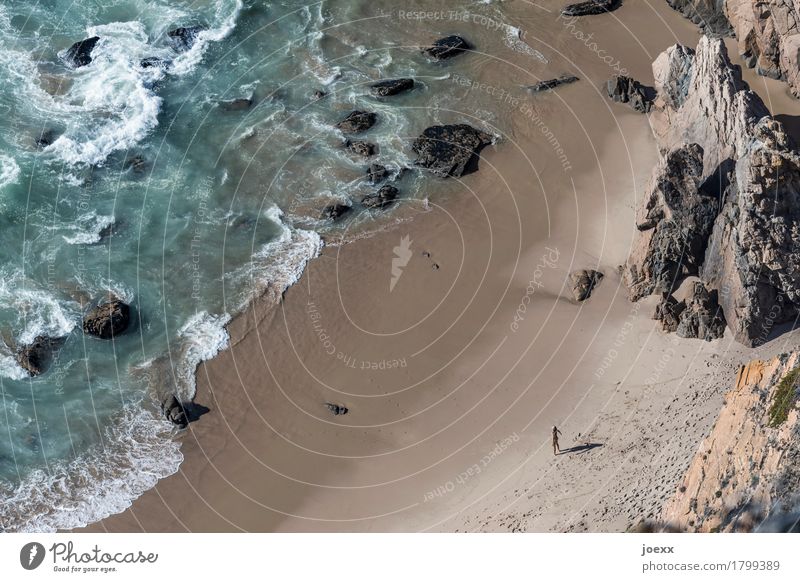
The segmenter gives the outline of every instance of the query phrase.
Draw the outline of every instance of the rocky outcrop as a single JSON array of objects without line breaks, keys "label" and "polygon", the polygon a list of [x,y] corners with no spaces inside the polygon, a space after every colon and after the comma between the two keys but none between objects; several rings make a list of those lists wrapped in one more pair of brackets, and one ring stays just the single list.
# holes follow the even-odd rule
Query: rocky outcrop
[{"label": "rocky outcrop", "polygon": [[192,48],[196,41],[199,33],[206,29],[201,26],[189,26],[187,27],[180,27],[168,32],[167,35],[173,47],[179,52],[183,52]]},{"label": "rocky outcrop", "polygon": [[762,514],[760,518],[794,509],[800,485],[797,463],[800,458],[800,429],[797,406],[791,407],[785,421],[774,427],[770,421],[770,413],[783,379],[787,379],[791,390],[797,391],[792,371],[799,365],[797,353],[766,361],[754,361],[740,368],[734,388],[726,395],[725,404],[710,434],[700,446],[675,494],[664,506],[661,517],[663,522],[681,531],[728,531],[753,529],[742,521],[750,519],[747,507],[765,508],[767,516]]},{"label": "rocky outcrop", "polygon": [[92,61],[91,54],[97,43],[101,38],[97,36],[96,36],[74,43],[64,54],[64,60],[72,67],[77,68],[88,65]]},{"label": "rocky outcrop", "polygon": [[622,4],[622,0],[590,0],[567,5],[562,9],[561,14],[565,16],[584,16],[601,14],[615,10]]},{"label": "rocky outcrop", "polygon": [[442,177],[459,177],[476,170],[480,151],[493,141],[491,136],[466,124],[433,126],[426,129],[420,137],[416,139],[412,145],[412,149],[418,156],[415,164],[426,169]]},{"label": "rocky outcrop", "polygon": [[662,299],[656,308],[653,318],[661,323],[662,330],[666,332],[676,332],[680,323],[680,319],[681,313],[686,309],[686,302],[678,302],[674,296],[666,292],[662,294]]},{"label": "rocky outcrop", "polygon": [[166,419],[181,429],[188,427],[189,421],[185,406],[181,404],[177,397],[173,395],[169,395],[162,404],[162,411]]},{"label": "rocky outcrop", "polygon": [[351,206],[344,204],[340,204],[332,204],[325,207],[322,212],[322,218],[337,221],[352,210]]},{"label": "rocky outcrop", "polygon": [[389,185],[383,185],[376,193],[365,196],[361,201],[364,206],[371,209],[378,209],[382,210],[388,207],[396,200],[399,195],[399,190],[393,186]]},{"label": "rocky outcrop", "polygon": [[593,270],[579,270],[570,274],[570,280],[573,296],[578,303],[588,299],[593,291],[603,278],[603,273]]},{"label": "rocky outcrop", "polygon": [[643,85],[637,81],[626,76],[615,76],[606,83],[606,91],[608,95],[613,101],[623,103],[629,104],[632,108],[641,113],[648,113],[651,109],[655,95],[652,89]]},{"label": "rocky outcrop", "polygon": [[435,41],[431,46],[424,49],[423,52],[435,60],[445,60],[453,57],[465,51],[471,49],[471,45],[463,38],[459,36],[453,35]]},{"label": "rocky outcrop", "polygon": [[345,147],[351,152],[359,156],[366,158],[373,156],[377,153],[377,146],[370,142],[358,140],[354,141],[349,140],[345,143]]},{"label": "rocky outcrop", "polygon": [[84,333],[104,339],[111,339],[121,334],[128,328],[130,321],[130,307],[121,300],[115,299],[91,309],[84,317],[83,322],[83,329]]},{"label": "rocky outcrop", "polygon": [[367,179],[370,183],[374,185],[379,183],[387,178],[389,174],[385,166],[378,164],[371,164],[368,168],[366,174]]},{"label": "rocky outcrop", "polygon": [[692,294],[682,302],[684,308],[678,307],[680,313],[676,333],[679,337],[688,338],[695,338],[709,341],[723,337],[726,325],[724,316],[718,302],[718,294],[716,290],[710,290],[701,282],[694,282]]},{"label": "rocky outcrop", "polygon": [[364,132],[371,128],[377,122],[377,115],[371,112],[359,111],[358,110],[350,113],[341,121],[334,126],[345,134],[352,134]]},{"label": "rocky outcrop", "polygon": [[634,301],[652,294],[663,292],[672,293],[686,276],[698,275],[718,211],[718,197],[704,188],[702,183],[703,167],[703,150],[698,144],[689,144],[671,152],[657,166],[650,186],[637,212],[636,219],[637,232],[631,253],[625,267],[623,278],[629,290],[629,297]]},{"label": "rocky outcrop", "polygon": [[380,81],[373,84],[370,87],[372,95],[378,97],[383,97],[392,96],[413,89],[414,85],[414,80],[410,78],[399,78],[401,79],[396,79]]},{"label": "rocky outcrop", "polygon": [[733,29],[725,14],[724,7],[726,0],[667,0],[667,3],[674,9],[680,12],[687,18],[699,26],[704,33],[713,36],[733,36]]},{"label": "rocky outcrop", "polygon": [[325,406],[334,416],[345,415],[349,412],[348,408],[342,405],[326,402]]},{"label": "rocky outcrop", "polygon": [[574,83],[580,79],[578,77],[571,75],[562,75],[562,76],[552,79],[541,81],[527,88],[534,93],[538,92],[549,91],[561,85]]},{"label": "rocky outcrop", "polygon": [[16,361],[31,377],[38,376],[44,372],[52,359],[53,352],[58,350],[63,344],[66,338],[55,338],[39,336],[34,339],[32,343],[22,346],[16,351]]}]

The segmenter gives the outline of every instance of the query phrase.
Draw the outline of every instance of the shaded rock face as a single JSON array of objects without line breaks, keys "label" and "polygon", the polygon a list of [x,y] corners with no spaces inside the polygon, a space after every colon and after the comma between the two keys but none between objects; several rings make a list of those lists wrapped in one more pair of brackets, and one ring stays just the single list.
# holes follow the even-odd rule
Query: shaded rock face
[{"label": "shaded rock face", "polygon": [[718,294],[716,290],[710,290],[701,282],[695,282],[692,295],[682,302],[685,307],[680,310],[679,321],[675,332],[680,337],[701,339],[709,341],[723,337],[726,325],[725,319],[721,308],[718,302]]},{"label": "shaded rock face", "polygon": [[376,193],[365,196],[361,201],[364,206],[371,209],[378,209],[382,210],[391,205],[395,201],[399,194],[399,190],[393,186],[389,185],[383,185]]},{"label": "shaded rock face", "polygon": [[528,88],[532,92],[542,92],[551,90],[561,85],[574,83],[579,80],[578,77],[570,75],[562,75],[562,76],[552,79],[542,81]]},{"label": "shaded rock face", "polygon": [[625,266],[623,278],[629,289],[630,298],[634,301],[658,292],[672,292],[686,276],[697,275],[705,257],[706,248],[719,210],[719,201],[715,193],[707,191],[703,183],[703,150],[698,144],[690,144],[669,153],[656,168],[651,184],[637,212],[636,225],[638,230],[631,254]]},{"label": "shaded rock face", "polygon": [[590,297],[592,292],[602,279],[604,275],[600,272],[593,270],[579,270],[570,274],[570,280],[572,287],[573,296],[576,301],[580,302],[584,301]]},{"label": "shaded rock face", "polygon": [[413,89],[414,85],[414,80],[410,78],[402,78],[400,79],[386,80],[375,83],[371,86],[371,92],[373,96],[380,97],[392,96]]},{"label": "shaded rock face", "polygon": [[712,36],[732,36],[734,31],[725,14],[724,7],[727,0],[667,0],[667,3],[674,9],[681,13],[687,18],[699,26],[705,34]]},{"label": "shaded rock face", "polygon": [[662,329],[666,332],[673,332],[677,331],[680,321],[681,313],[686,309],[686,305],[685,301],[679,302],[670,293],[663,293],[661,302],[657,306],[653,318],[661,323]]},{"label": "shaded rock face", "polygon": [[562,9],[561,14],[567,16],[581,16],[601,14],[615,10],[622,4],[621,0],[590,0],[582,2],[567,5]]},{"label": "shaded rock face", "polygon": [[348,140],[345,145],[349,151],[355,154],[366,158],[375,155],[377,152],[377,147],[375,144],[365,141],[350,141]]},{"label": "shaded rock face", "polygon": [[322,218],[336,221],[352,210],[351,206],[343,204],[332,204],[324,208],[322,212]]},{"label": "shaded rock face", "polygon": [[100,39],[100,37],[95,36],[75,43],[69,48],[64,56],[64,60],[75,69],[87,65],[92,62],[91,53],[97,43]]},{"label": "shaded rock face", "polygon": [[435,174],[444,177],[452,176],[459,177],[477,170],[477,163],[480,152],[484,147],[492,142],[491,136],[466,124],[435,126],[427,128],[420,137],[416,139],[412,145],[412,149],[418,156],[415,164],[429,170]]},{"label": "shaded rock face", "polygon": [[180,27],[170,31],[167,34],[170,41],[173,47],[180,52],[188,51],[196,42],[198,34],[204,30],[204,27],[200,26],[190,26],[188,27]]},{"label": "shaded rock face", "polygon": [[364,132],[371,128],[377,122],[377,115],[371,112],[357,111],[353,111],[344,119],[336,124],[336,128],[346,134],[352,134]]},{"label": "shaded rock face", "polygon": [[63,344],[66,338],[53,338],[42,336],[37,336],[31,344],[20,347],[16,354],[16,360],[21,367],[28,372],[31,377],[37,376],[43,373],[49,364],[52,358],[53,351],[57,351]]},{"label": "shaded rock face", "polygon": [[367,170],[366,176],[368,181],[372,184],[377,184],[387,178],[389,174],[385,166],[378,164],[371,164]]},{"label": "shaded rock face", "polygon": [[445,60],[457,55],[471,48],[471,46],[464,38],[454,35],[437,40],[430,47],[426,48],[423,52],[435,60]]},{"label": "shaded rock face", "polygon": [[104,339],[111,339],[116,336],[121,334],[128,328],[130,321],[130,307],[120,300],[114,300],[98,306],[88,312],[83,319],[83,329],[84,333]]},{"label": "shaded rock face", "polygon": [[607,82],[606,89],[608,95],[613,101],[628,104],[636,110],[642,113],[647,113],[651,110],[654,94],[651,89],[628,77],[624,76],[615,76]]}]

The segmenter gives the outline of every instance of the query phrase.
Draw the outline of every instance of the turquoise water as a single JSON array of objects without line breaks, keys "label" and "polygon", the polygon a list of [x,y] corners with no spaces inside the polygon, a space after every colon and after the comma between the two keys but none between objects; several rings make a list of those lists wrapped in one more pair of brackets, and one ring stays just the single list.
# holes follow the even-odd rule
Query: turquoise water
[{"label": "turquoise water", "polygon": [[[333,124],[358,106],[377,112],[380,120],[368,137],[381,145],[376,161],[395,171],[412,165],[408,140],[435,122],[464,121],[449,109],[463,93],[450,82],[445,92],[430,89],[449,78],[447,67],[427,61],[416,48],[391,49],[390,30],[400,28],[399,38],[417,36],[418,22],[381,19],[380,3],[333,1],[306,5],[302,2],[119,0],[96,2],[3,0],[0,11],[0,289],[0,530],[48,530],[80,526],[121,510],[163,476],[176,472],[182,458],[172,425],[161,419],[151,401],[152,389],[167,387],[189,400],[194,392],[194,368],[228,345],[224,325],[256,295],[270,289],[279,293],[298,278],[307,260],[319,253],[323,240],[344,228],[318,218],[327,203],[352,203],[375,188],[364,181],[365,162],[346,151]],[[80,324],[85,305],[111,293],[132,304],[132,327],[112,342],[83,335]],[[30,379],[15,360],[15,350],[41,336],[64,339],[44,374]],[[367,84],[382,77],[415,76],[418,88],[389,102],[370,97]],[[410,171],[395,179],[404,199],[423,199],[443,186]],[[473,35],[497,35],[497,43],[529,55],[532,63],[545,62],[539,52],[519,41],[512,26],[498,31],[475,25]],[[73,70],[61,56],[73,42],[99,35],[90,65]],[[178,51],[166,34],[177,26],[203,26],[191,49]],[[363,211],[349,214],[344,224],[350,233],[392,218]],[[224,107],[222,101],[250,98],[254,105],[243,109]],[[430,34],[451,32],[453,24],[424,23]],[[486,112],[498,104],[486,95],[470,105]],[[500,19],[499,9],[476,1],[470,6]],[[141,59],[155,57],[169,65],[142,68]],[[318,102],[311,96],[318,89],[330,94]],[[36,145],[41,135],[49,135],[49,146]]]}]

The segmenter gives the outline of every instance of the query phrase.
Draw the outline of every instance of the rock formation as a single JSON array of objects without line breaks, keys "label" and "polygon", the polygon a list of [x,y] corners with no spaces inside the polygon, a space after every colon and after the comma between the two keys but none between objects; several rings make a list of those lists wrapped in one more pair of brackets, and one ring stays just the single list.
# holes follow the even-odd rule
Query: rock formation
[{"label": "rock formation", "polygon": [[385,166],[378,164],[371,164],[367,170],[366,175],[368,181],[372,184],[377,184],[387,178],[389,174]]},{"label": "rock formation", "polygon": [[579,270],[570,274],[570,282],[572,286],[572,291],[574,299],[579,302],[584,301],[590,297],[592,292],[602,279],[604,275],[600,272],[593,270]]},{"label": "rock formation", "polygon": [[390,185],[383,185],[376,193],[365,196],[361,201],[364,206],[368,208],[382,210],[391,205],[395,201],[399,194],[398,189]]},{"label": "rock formation", "polygon": [[418,156],[416,164],[442,177],[459,177],[476,170],[478,159],[481,149],[493,141],[491,136],[466,124],[434,126],[427,128],[420,137],[416,139],[412,145],[412,149]]},{"label": "rock formation", "polygon": [[358,111],[354,111],[349,114],[341,121],[337,123],[335,127],[346,134],[352,134],[364,132],[372,127],[377,122],[377,114],[370,112]]},{"label": "rock formation", "polygon": [[680,12],[686,17],[700,27],[704,33],[713,36],[733,36],[733,29],[724,12],[724,7],[726,0],[667,0],[667,3],[674,9]]},{"label": "rock formation", "polygon": [[177,51],[182,52],[190,50],[197,40],[197,35],[205,29],[201,26],[189,26],[187,27],[180,27],[168,32],[167,35],[172,45]]},{"label": "rock formation", "polygon": [[42,336],[37,336],[32,343],[20,347],[16,353],[16,359],[19,365],[32,377],[40,375],[45,371],[51,360],[53,351],[60,349],[66,338],[54,338]]},{"label": "rock formation", "polygon": [[345,144],[345,147],[351,152],[357,155],[365,158],[369,158],[377,153],[377,146],[373,143],[361,140],[352,141],[348,140]]},{"label": "rock formation", "polygon": [[561,85],[574,83],[580,79],[578,77],[571,75],[562,75],[562,76],[552,79],[541,81],[527,88],[534,93],[538,92],[549,91]]},{"label": "rock formation", "polygon": [[565,16],[577,16],[596,15],[615,10],[622,4],[621,0],[589,0],[567,5],[562,9],[561,14]]},{"label": "rock formation", "polygon": [[637,111],[641,113],[648,113],[651,109],[654,96],[653,90],[630,78],[625,76],[615,76],[607,82],[606,87],[607,94],[614,102],[627,103]]},{"label": "rock formation", "polygon": [[130,322],[130,307],[121,300],[116,299],[102,304],[94,308],[87,313],[83,320],[83,329],[84,333],[104,339],[111,339],[123,333],[127,328]]},{"label": "rock formation", "polygon": [[423,52],[435,60],[445,60],[457,55],[471,48],[470,44],[466,40],[459,36],[453,35],[435,41],[431,46],[424,49]]},{"label": "rock formation", "polygon": [[180,428],[185,428],[188,426],[189,422],[185,407],[180,402],[175,395],[169,395],[162,404],[162,410],[165,418],[175,425]]},{"label": "rock formation", "polygon": [[90,38],[74,43],[66,52],[63,59],[70,65],[75,68],[77,68],[88,65],[92,60],[91,53],[100,39],[97,35]]},{"label": "rock formation", "polygon": [[385,80],[371,84],[371,92],[373,96],[382,97],[392,96],[410,90],[414,87],[414,80],[410,78],[401,78],[399,79]]},{"label": "rock formation", "polygon": [[718,291],[710,290],[701,282],[695,282],[693,286],[693,292],[687,299],[682,302],[683,308],[677,308],[680,313],[676,333],[679,337],[688,338],[695,338],[709,341],[723,337],[726,325],[725,319],[718,301]]},{"label": "rock formation", "polygon": [[351,206],[344,204],[340,204],[332,204],[325,207],[322,212],[322,218],[331,220],[336,221],[352,210]]}]

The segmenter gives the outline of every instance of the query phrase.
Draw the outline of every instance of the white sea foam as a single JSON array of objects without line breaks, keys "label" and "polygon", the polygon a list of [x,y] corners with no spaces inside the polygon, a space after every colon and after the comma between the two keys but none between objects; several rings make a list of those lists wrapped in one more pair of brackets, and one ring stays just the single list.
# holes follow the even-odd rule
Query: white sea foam
[{"label": "white sea foam", "polygon": [[548,61],[546,57],[539,51],[533,48],[522,40],[522,31],[518,28],[507,24],[504,25],[505,37],[505,45],[517,52],[531,56],[546,64]]},{"label": "white sea foam", "polygon": [[0,189],[10,184],[16,183],[19,177],[20,169],[14,158],[0,153]]},{"label": "white sea foam", "polygon": [[175,75],[184,75],[194,70],[201,61],[210,43],[218,42],[226,38],[235,28],[239,15],[243,8],[243,0],[217,0],[215,8],[215,20],[220,22],[219,26],[200,31],[197,35],[193,44],[189,50],[175,58],[169,72]]},{"label": "white sea foam", "polygon": [[194,397],[196,389],[196,382],[195,378],[196,370],[200,363],[214,357],[222,350],[227,349],[230,338],[225,327],[230,320],[230,316],[226,314],[218,315],[212,315],[202,310],[193,316],[179,329],[180,352],[177,367],[177,375],[179,382],[179,397],[184,401],[189,401]]},{"label": "white sea foam", "polygon": [[86,245],[100,243],[102,231],[114,223],[114,215],[98,215],[94,210],[81,216],[72,224],[67,227],[76,233],[72,235],[63,235],[64,242],[74,245]]}]

